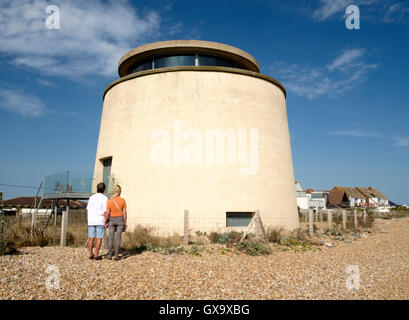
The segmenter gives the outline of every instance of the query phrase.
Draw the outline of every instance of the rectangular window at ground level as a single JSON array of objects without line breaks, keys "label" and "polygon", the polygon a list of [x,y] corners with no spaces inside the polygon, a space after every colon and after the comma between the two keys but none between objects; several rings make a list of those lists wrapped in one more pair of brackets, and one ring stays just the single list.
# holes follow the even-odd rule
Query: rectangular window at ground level
[{"label": "rectangular window at ground level", "polygon": [[246,227],[249,225],[254,214],[253,212],[226,212],[226,227]]}]

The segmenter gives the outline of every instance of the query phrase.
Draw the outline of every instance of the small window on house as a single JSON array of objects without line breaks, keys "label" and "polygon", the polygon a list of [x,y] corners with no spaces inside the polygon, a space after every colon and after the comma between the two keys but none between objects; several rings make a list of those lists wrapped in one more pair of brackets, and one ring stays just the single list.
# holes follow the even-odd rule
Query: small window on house
[{"label": "small window on house", "polygon": [[246,227],[249,225],[252,218],[254,214],[253,212],[226,212],[226,227]]}]

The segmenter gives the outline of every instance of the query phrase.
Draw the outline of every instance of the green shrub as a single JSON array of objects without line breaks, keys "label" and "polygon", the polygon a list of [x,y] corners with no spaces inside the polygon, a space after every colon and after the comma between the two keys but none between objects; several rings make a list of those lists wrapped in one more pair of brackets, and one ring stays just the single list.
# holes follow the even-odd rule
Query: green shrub
[{"label": "green shrub", "polygon": [[261,243],[256,241],[245,240],[237,244],[237,248],[241,251],[247,254],[254,256],[258,256],[271,254],[271,250],[267,247]]},{"label": "green shrub", "polygon": [[228,237],[227,244],[232,245],[239,243],[243,235],[243,232],[232,231],[228,233]]},{"label": "green shrub", "polygon": [[195,234],[189,241],[190,244],[203,245],[208,243],[209,242],[209,238],[206,232],[202,232],[198,230],[199,231],[195,231]]},{"label": "green shrub", "polygon": [[201,256],[201,252],[202,250],[196,245],[194,245],[191,247],[190,254],[198,256]]},{"label": "green shrub", "polygon": [[217,243],[222,244],[233,245],[239,242],[243,236],[243,232],[231,231],[230,232],[224,233],[211,232],[209,235],[209,238],[212,243]]},{"label": "green shrub", "polygon": [[182,254],[187,252],[187,250],[182,246],[176,246],[169,244],[168,244],[164,246],[160,246],[148,244],[147,246],[146,244],[146,249],[156,253],[165,254]]},{"label": "green shrub", "polygon": [[315,247],[320,245],[321,244],[312,240],[300,240],[289,237],[287,237],[281,239],[280,244],[284,246],[292,249],[297,251],[298,250],[304,251],[308,250],[316,248]]},{"label": "green shrub", "polygon": [[229,238],[229,233],[222,233],[218,235],[217,243],[224,244],[226,244],[228,242]]}]

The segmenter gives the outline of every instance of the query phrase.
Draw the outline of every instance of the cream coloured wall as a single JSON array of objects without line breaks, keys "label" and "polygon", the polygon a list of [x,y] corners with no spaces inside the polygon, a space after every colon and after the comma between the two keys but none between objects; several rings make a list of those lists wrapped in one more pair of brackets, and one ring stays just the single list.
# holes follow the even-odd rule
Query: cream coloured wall
[{"label": "cream coloured wall", "polygon": [[[111,88],[106,94],[101,121],[94,176],[96,182],[102,181],[102,167],[100,159],[113,156],[111,172],[121,186],[128,205],[128,220],[130,227],[139,224],[157,226],[161,231],[183,233],[184,210],[188,208],[190,215],[190,229],[205,231],[225,229],[226,212],[242,212],[259,210],[265,225],[279,225],[292,229],[299,227],[285,97],[283,91],[271,82],[251,76],[224,72],[208,71],[176,71],[142,76],[122,82]],[[193,128],[203,131],[207,129],[258,129],[258,172],[253,175],[240,175],[239,170],[242,166],[238,164],[181,164],[157,165],[152,163],[150,154],[155,143],[151,141],[151,133],[158,129],[165,129],[172,134],[174,121],[181,121],[183,129]]]}]

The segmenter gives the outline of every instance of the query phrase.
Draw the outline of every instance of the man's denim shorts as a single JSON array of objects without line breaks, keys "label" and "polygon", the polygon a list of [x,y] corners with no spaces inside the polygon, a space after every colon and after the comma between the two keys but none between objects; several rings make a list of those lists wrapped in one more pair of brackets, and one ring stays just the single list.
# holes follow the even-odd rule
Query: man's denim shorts
[{"label": "man's denim shorts", "polygon": [[91,238],[96,238],[100,239],[104,238],[105,234],[105,229],[104,225],[90,225],[92,226],[88,226],[88,237]]}]

